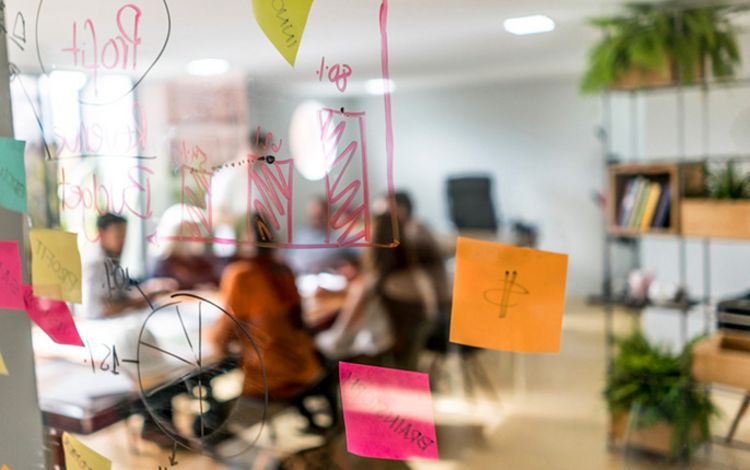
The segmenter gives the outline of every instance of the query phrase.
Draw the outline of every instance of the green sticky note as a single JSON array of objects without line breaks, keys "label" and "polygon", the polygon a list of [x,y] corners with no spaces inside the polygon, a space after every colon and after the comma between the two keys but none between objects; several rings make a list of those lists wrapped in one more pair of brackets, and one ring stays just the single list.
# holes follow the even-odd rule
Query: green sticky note
[{"label": "green sticky note", "polygon": [[0,206],[13,211],[23,213],[27,212],[26,180],[25,173],[24,156],[25,142],[12,139],[0,138]]}]

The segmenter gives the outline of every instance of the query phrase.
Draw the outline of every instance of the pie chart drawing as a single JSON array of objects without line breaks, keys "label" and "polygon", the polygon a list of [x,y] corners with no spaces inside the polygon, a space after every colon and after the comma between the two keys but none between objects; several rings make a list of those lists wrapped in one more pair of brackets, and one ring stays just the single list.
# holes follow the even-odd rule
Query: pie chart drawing
[{"label": "pie chart drawing", "polygon": [[[262,433],[266,421],[268,405],[268,392],[266,372],[260,350],[245,326],[233,315],[212,301],[191,293],[179,293],[171,294],[169,303],[153,308],[143,322],[138,337],[136,366],[139,391],[142,402],[151,419],[175,444],[188,449],[204,451],[210,448],[214,453],[218,452],[214,444],[229,432],[227,426],[237,412],[238,399],[234,399],[219,410],[219,401],[214,397],[211,384],[213,379],[238,369],[238,361],[230,358],[218,359],[207,359],[210,348],[202,330],[206,317],[227,316],[235,327],[234,336],[243,347],[251,349],[258,359],[262,375],[263,397],[258,400],[260,426],[252,439],[242,439],[239,448],[235,445],[229,454],[219,453],[223,458],[230,458],[243,453],[255,444]],[[171,397],[179,393],[187,394],[196,405],[192,432],[187,432],[173,422]],[[169,346],[158,344],[149,329],[158,327],[163,330],[165,326],[179,340],[170,342]],[[155,384],[148,381],[157,367],[160,371],[166,369],[168,378]],[[198,329],[191,334],[185,325],[197,325]]]}]

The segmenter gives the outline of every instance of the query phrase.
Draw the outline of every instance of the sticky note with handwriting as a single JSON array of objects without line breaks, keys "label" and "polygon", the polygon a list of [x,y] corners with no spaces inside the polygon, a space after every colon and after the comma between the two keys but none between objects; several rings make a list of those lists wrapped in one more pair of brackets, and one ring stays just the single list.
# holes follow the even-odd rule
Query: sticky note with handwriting
[{"label": "sticky note with handwriting", "polygon": [[46,333],[51,339],[57,343],[83,347],[84,344],[80,336],[70,311],[66,303],[61,301],[50,299],[37,297],[33,292],[32,287],[24,284],[24,299],[26,311],[30,319]]},{"label": "sticky note with handwriting", "polygon": [[313,0],[253,0],[253,11],[257,22],[267,37],[290,65],[294,66]]},{"label": "sticky note with handwriting", "polygon": [[21,263],[20,258],[18,242],[14,240],[10,241],[0,241],[0,308],[24,310]]},{"label": "sticky note with handwriting", "polygon": [[518,352],[559,352],[564,306],[567,266],[567,255],[548,252],[459,237],[457,244],[456,263],[450,333],[450,341],[471,346]]},{"label": "sticky note with handwriting", "polygon": [[77,234],[73,233],[47,229],[34,229],[29,232],[32,254],[32,282],[34,294],[38,296],[77,303],[81,303],[81,260],[77,243]]},{"label": "sticky note with handwriting", "polygon": [[423,373],[340,362],[339,367],[340,388],[348,451],[358,456],[400,460],[415,459],[438,460],[438,455],[431,394],[428,375]]},{"label": "sticky note with handwriting", "polygon": [[88,447],[71,434],[64,432],[62,438],[65,463],[67,470],[111,470],[111,461]]},{"label": "sticky note with handwriting", "polygon": [[2,353],[0,353],[0,375],[8,376],[9,375]]},{"label": "sticky note with handwriting", "polygon": [[25,142],[6,138],[0,138],[0,205],[10,210],[22,213],[27,212],[26,178],[25,173],[24,154]]}]

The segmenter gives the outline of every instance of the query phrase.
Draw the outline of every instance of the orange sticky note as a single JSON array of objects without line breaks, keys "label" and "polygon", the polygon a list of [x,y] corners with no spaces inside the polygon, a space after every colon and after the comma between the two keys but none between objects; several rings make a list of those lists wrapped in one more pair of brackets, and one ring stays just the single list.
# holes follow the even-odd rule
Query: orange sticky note
[{"label": "orange sticky note", "polygon": [[7,468],[7,465],[4,464],[0,470],[10,470],[8,466]]},{"label": "orange sticky note", "polygon": [[477,347],[519,352],[558,352],[560,348],[560,339],[564,306],[567,265],[566,255],[458,237],[450,335],[450,341]]}]

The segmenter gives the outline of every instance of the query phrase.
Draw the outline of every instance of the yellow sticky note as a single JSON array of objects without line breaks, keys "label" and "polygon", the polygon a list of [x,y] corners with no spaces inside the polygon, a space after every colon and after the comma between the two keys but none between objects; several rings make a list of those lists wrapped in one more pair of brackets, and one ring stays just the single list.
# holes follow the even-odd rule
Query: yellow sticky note
[{"label": "yellow sticky note", "polygon": [[32,253],[32,283],[34,294],[39,297],[43,297],[77,303],[81,303],[81,259],[77,244],[77,234],[55,230],[43,229],[35,229],[30,231],[30,238]]},{"label": "yellow sticky note", "polygon": [[[9,373],[6,367],[2,353],[0,353],[0,375],[4,375],[8,377]],[[4,470],[2,469],[0,469],[0,470]]]},{"label": "yellow sticky note", "polygon": [[111,470],[111,461],[105,457],[99,454],[86,446],[75,437],[67,433],[63,433],[62,441],[66,466],[67,470]]},{"label": "yellow sticky note", "polygon": [[290,65],[294,66],[302,38],[313,0],[253,0],[253,11],[257,22],[267,37]]},{"label": "yellow sticky note", "polygon": [[483,241],[459,238],[457,245],[450,341],[478,347],[520,352],[559,352],[563,317],[567,266],[567,255],[559,254]]}]

